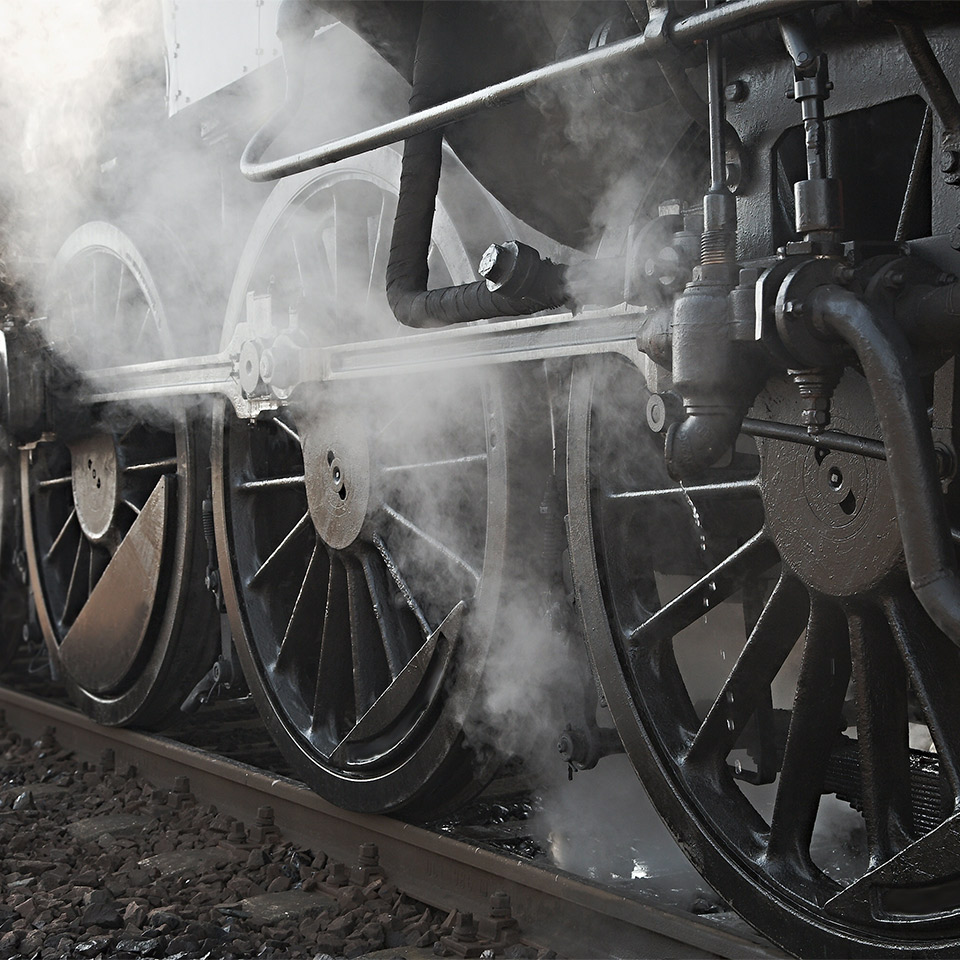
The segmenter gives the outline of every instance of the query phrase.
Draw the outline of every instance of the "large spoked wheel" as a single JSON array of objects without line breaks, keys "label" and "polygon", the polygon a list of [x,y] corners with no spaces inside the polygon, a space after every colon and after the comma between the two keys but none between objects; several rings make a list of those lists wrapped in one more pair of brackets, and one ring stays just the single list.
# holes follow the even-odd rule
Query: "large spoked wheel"
[{"label": "large spoked wheel", "polygon": [[[179,706],[215,656],[215,606],[202,581],[206,553],[199,532],[198,439],[184,411],[172,405],[167,411],[150,410],[150,423],[141,422],[134,413],[110,410],[82,425],[72,421],[68,437],[45,437],[21,451],[20,467],[26,552],[39,621],[52,659],[79,707],[103,724],[160,726]],[[49,337],[79,367],[95,359],[82,353],[82,343],[108,343],[99,363],[133,362],[173,355],[173,340],[156,281],[128,235],[107,223],[89,223],[78,229],[65,243],[56,261]]]},{"label": "large spoked wheel", "polygon": [[[741,441],[731,460],[680,487],[666,476],[661,440],[645,427],[645,381],[633,365],[613,360],[579,366],[572,383],[568,476],[574,570],[588,642],[607,701],[629,754],[661,815],[701,873],[745,918],[785,948],[801,956],[955,956],[960,942],[960,853],[956,807],[960,791],[960,702],[955,695],[960,653],[932,624],[906,583],[895,512],[883,461],[777,441]],[[834,396],[832,429],[874,437],[880,435],[865,381],[847,370]],[[770,382],[753,414],[777,421],[800,422],[800,405],[791,384]]]},{"label": "large spoked wheel", "polygon": [[[497,753],[483,736],[468,743],[463,729],[478,691],[490,642],[502,623],[502,588],[524,582],[530,547],[518,519],[537,512],[517,491],[516,472],[523,468],[535,479],[549,466],[549,448],[532,429],[519,433],[524,417],[547,424],[535,371],[514,378],[519,400],[511,413],[502,400],[506,375],[458,373],[330,385],[295,396],[279,415],[247,424],[222,411],[215,423],[213,460],[218,548],[228,609],[248,682],[269,729],[299,774],[322,795],[341,806],[364,811],[401,810],[419,818],[454,807],[482,787],[495,768]],[[384,271],[399,177],[399,156],[383,151],[319,173],[288,179],[275,190],[255,225],[231,295],[224,342],[238,321],[268,310],[275,330],[310,343],[333,343],[395,335],[401,331],[384,301]],[[467,255],[441,202],[435,223],[430,282],[438,285],[470,277]]]}]

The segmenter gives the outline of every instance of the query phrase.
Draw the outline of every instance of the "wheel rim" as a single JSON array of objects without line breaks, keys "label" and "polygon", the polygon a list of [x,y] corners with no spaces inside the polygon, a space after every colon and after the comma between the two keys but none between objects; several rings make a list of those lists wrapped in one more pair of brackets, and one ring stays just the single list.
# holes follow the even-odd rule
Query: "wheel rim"
[{"label": "wheel rim", "polygon": [[[324,796],[352,809],[434,813],[481,787],[496,762],[463,749],[462,724],[477,690],[505,574],[511,498],[507,497],[507,427],[500,398],[500,378],[475,379],[458,374],[418,384],[402,380],[298,397],[275,418],[243,426],[220,413],[213,432],[217,535],[231,561],[224,578],[225,592],[244,667],[268,726],[301,776]],[[382,294],[387,240],[394,209],[400,158],[390,150],[323,174],[293,178],[273,195],[255,227],[233,289],[225,339],[238,319],[247,292],[280,291],[270,300],[274,319],[296,310],[300,335],[315,343],[394,335],[398,329]],[[431,268],[433,284],[460,280],[467,268],[467,257],[441,205],[437,212]],[[436,430],[438,406],[457,396],[456,410],[443,407],[443,430]],[[455,527],[436,523],[445,514],[460,517]]]},{"label": "wheel rim", "polygon": [[[571,390],[569,486],[573,558],[583,619],[603,689],[629,753],[660,812],[702,873],[738,911],[774,940],[798,954],[954,953],[960,925],[960,902],[953,878],[960,712],[944,680],[960,667],[960,652],[933,626],[908,587],[884,467],[878,462],[770,441],[742,442],[729,465],[708,470],[683,492],[665,473],[661,442],[644,425],[645,390],[640,372],[625,362],[580,367]],[[862,378],[848,371],[835,396],[835,428],[876,437],[877,429]],[[757,415],[780,420],[800,419],[789,385],[770,384],[758,402]]]},{"label": "wheel rim", "polygon": [[28,596],[22,564],[18,563],[16,555],[20,548],[19,506],[17,502],[16,461],[11,450],[5,448],[0,453],[0,672],[4,669],[15,654],[23,638],[23,630],[28,614]]},{"label": "wheel rim", "polygon": [[[191,573],[202,561],[202,546],[195,535],[196,497],[195,439],[184,414],[171,409],[167,425],[144,424],[128,413],[113,413],[111,427],[91,425],[66,441],[48,436],[21,452],[21,481],[26,551],[39,620],[49,650],[79,705],[102,722],[156,724],[176,710],[212,656],[214,608],[210,597],[193,585]],[[79,362],[78,345],[97,323],[115,343],[125,325],[137,335],[111,359],[152,359],[172,353],[172,345],[157,285],[132,241],[115,226],[91,222],[74,233],[58,254],[52,288],[57,293],[49,327],[51,340]],[[190,642],[180,641],[180,627],[190,621]]]}]

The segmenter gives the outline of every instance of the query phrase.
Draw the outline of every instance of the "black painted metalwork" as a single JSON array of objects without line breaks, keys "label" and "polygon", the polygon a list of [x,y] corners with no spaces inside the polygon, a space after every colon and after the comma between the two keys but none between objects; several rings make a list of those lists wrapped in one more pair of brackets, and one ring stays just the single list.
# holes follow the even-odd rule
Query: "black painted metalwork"
[{"label": "black painted metalwork", "polygon": [[[267,726],[301,776],[324,796],[343,806],[366,811],[404,810],[408,816],[428,816],[449,809],[480,790],[500,763],[496,751],[471,748],[464,731],[490,645],[496,642],[503,589],[532,575],[519,541],[526,485],[519,485],[512,459],[519,443],[531,472],[550,464],[536,425],[524,430],[522,413],[504,407],[505,376],[436,373],[428,379],[405,377],[381,381],[370,391],[341,386],[299,393],[281,414],[248,425],[223,412],[215,420],[213,460],[215,516],[225,598],[246,676]],[[293,316],[286,334],[302,344],[377,339],[397,327],[384,295],[385,246],[394,208],[398,157],[390,152],[363,159],[347,170],[322,172],[303,183],[282,183],[260,215],[236,279],[223,340],[257,307],[275,322]],[[461,243],[441,203],[437,211],[432,273],[449,281],[470,268]]]},{"label": "black painted metalwork", "polygon": [[[102,723],[162,726],[213,660],[215,607],[196,575],[203,567],[202,540],[199,535],[198,436],[184,411],[172,410],[166,425],[150,425],[129,414],[64,439],[48,435],[21,451],[20,464],[23,522],[31,589],[51,659],[80,708]],[[108,223],[87,223],[66,241],[57,261],[56,301],[46,328],[53,343],[99,328],[104,350],[139,358],[173,353],[173,344],[157,283],[131,239]],[[85,355],[74,353],[81,366]]]},{"label": "black painted metalwork", "polygon": [[[730,465],[709,470],[683,488],[671,480],[660,462],[657,436],[639,431],[645,395],[642,378],[631,366],[612,360],[579,367],[571,387],[568,481],[573,566],[588,640],[607,702],[630,755],[656,803],[696,864],[737,909],[793,953],[871,956],[903,948],[946,957],[955,947],[937,939],[952,930],[943,913],[958,908],[949,889],[958,864],[952,853],[923,857],[930,845],[952,844],[960,715],[943,681],[960,667],[960,653],[931,622],[907,582],[891,486],[882,461],[759,437],[754,445],[739,446]],[[835,416],[846,431],[871,434],[878,428],[864,377],[848,371],[834,394]],[[773,379],[751,412],[790,421],[802,402],[786,380]],[[924,779],[931,769],[944,790],[934,789],[932,820]],[[821,796],[834,791],[856,807],[852,810]],[[920,883],[931,899],[910,893]]]}]

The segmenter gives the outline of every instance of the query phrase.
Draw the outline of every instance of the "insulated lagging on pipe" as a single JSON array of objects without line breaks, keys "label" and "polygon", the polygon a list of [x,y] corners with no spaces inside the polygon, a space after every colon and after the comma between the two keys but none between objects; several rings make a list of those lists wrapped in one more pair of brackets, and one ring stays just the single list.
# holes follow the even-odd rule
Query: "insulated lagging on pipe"
[{"label": "insulated lagging on pipe", "polygon": [[[564,304],[566,298],[561,267],[536,255],[534,267],[508,296],[491,287],[508,285],[484,279],[466,284],[429,290],[427,264],[442,162],[442,131],[432,131],[409,138],[404,145],[399,196],[386,275],[386,297],[398,321],[412,327],[428,327],[500,317],[526,315]],[[456,48],[455,31],[458,3],[424,3],[414,69],[409,111],[415,113],[447,97],[454,65],[450,61]]]},{"label": "insulated lagging on pipe", "polygon": [[809,300],[813,325],[842,339],[853,349],[863,369],[880,422],[895,505],[910,582],[916,596],[935,624],[960,647],[960,586],[953,543],[942,494],[925,400],[906,339],[894,323],[882,325],[869,306],[845,288],[829,285],[816,289]]}]

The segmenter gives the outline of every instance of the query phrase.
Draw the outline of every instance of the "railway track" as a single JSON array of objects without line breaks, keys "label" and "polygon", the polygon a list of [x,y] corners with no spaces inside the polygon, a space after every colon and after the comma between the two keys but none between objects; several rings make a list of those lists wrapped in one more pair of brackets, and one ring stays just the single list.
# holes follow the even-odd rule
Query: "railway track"
[{"label": "railway track", "polygon": [[[10,726],[25,736],[36,737],[54,725],[58,742],[82,759],[96,759],[106,748],[113,749],[118,764],[136,764],[141,775],[158,785],[172,783],[175,777],[188,776],[194,793],[224,813],[247,820],[258,806],[269,804],[286,839],[308,846],[320,843],[331,856],[348,862],[362,842],[376,842],[382,863],[410,895],[433,905],[485,913],[491,892],[507,891],[526,940],[550,946],[568,956],[667,957],[771,957],[784,955],[756,935],[731,912],[698,917],[678,908],[652,903],[596,883],[387,817],[356,814],[333,807],[297,781],[171,738],[124,729],[99,727],[71,708],[0,686],[0,705]],[[225,722],[235,730],[244,730],[247,722],[239,715]],[[254,753],[259,761],[270,755]]]}]

